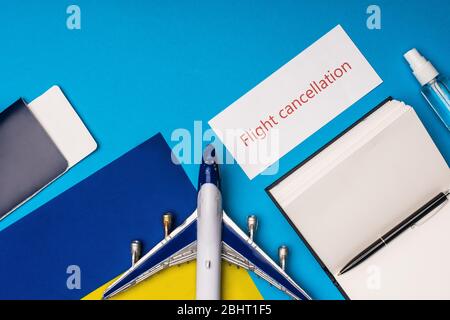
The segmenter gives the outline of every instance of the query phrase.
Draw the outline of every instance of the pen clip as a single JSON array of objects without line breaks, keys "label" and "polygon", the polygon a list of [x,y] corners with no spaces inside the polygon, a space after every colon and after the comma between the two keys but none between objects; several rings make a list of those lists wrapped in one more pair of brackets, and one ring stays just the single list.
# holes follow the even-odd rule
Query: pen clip
[{"label": "pen clip", "polygon": [[[412,229],[416,227],[420,227],[421,226],[431,219],[438,213],[440,212],[442,208],[446,206],[448,202],[448,197],[444,202],[433,210],[434,212],[425,216],[413,225],[411,227]],[[447,193],[448,195],[448,190]]]}]

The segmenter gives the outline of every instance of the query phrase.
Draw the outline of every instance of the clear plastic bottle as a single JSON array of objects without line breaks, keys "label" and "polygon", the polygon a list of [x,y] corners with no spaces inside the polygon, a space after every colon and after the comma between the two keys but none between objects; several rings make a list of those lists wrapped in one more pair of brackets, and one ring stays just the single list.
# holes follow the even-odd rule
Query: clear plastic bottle
[{"label": "clear plastic bottle", "polygon": [[439,73],[430,62],[425,59],[416,49],[412,49],[405,54],[404,56],[410,65],[414,75],[422,86],[421,91],[425,98],[448,129],[450,130],[450,84],[449,79],[439,74]]}]

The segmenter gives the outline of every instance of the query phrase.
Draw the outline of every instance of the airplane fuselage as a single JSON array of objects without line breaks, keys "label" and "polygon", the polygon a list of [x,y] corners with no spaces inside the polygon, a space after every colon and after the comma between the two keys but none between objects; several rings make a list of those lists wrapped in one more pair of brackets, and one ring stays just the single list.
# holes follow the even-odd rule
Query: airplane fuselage
[{"label": "airplane fuselage", "polygon": [[219,300],[221,296],[221,277],[222,231],[222,199],[220,190],[214,183],[204,183],[198,193],[198,204],[197,211],[198,215],[197,228],[197,252],[196,287],[196,298],[199,300]]}]

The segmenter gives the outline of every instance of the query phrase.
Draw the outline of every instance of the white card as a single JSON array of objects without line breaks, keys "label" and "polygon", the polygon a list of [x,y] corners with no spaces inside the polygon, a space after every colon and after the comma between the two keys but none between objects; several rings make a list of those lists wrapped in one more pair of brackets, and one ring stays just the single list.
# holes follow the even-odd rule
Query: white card
[{"label": "white card", "polygon": [[329,32],[211,120],[209,124],[251,180],[255,177],[358,100],[383,82],[340,25],[338,25]]},{"label": "white card", "polygon": [[68,168],[72,167],[97,149],[97,144],[84,124],[72,106],[58,86],[53,86],[43,94],[28,104],[30,110],[47,132],[51,138],[68,162]]}]

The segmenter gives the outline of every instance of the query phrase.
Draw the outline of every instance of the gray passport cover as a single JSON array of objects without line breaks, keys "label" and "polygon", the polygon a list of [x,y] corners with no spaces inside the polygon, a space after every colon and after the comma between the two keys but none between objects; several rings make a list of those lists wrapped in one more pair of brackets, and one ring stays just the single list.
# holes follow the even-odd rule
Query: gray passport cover
[{"label": "gray passport cover", "polygon": [[0,113],[0,219],[63,173],[68,167],[68,162],[39,122],[33,115],[24,101],[21,98],[5,110]]}]

